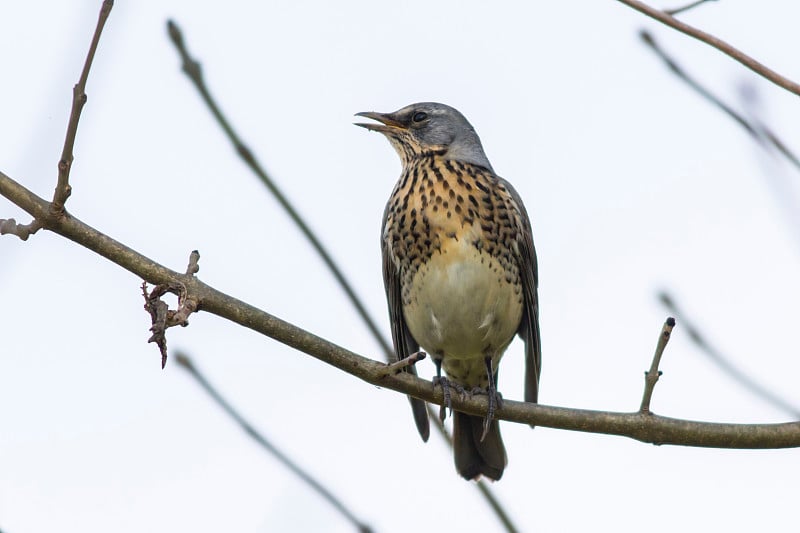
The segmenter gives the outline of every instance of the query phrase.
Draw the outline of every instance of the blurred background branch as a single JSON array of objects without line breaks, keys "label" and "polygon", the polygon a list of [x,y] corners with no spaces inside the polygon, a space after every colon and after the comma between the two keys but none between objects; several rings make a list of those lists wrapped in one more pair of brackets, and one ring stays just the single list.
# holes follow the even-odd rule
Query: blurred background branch
[{"label": "blurred background branch", "polygon": [[716,0],[697,0],[680,7],[671,9],[662,10],[667,14],[671,16],[681,13],[685,12],[706,3],[710,1],[718,1]]},{"label": "blurred background branch", "polygon": [[637,0],[617,0],[620,2],[667,26],[707,44],[713,47],[737,61],[757,74],[765,78],[780,87],[800,96],[800,85],[775,71],[724,41],[706,32],[685,23],[675,18],[667,12],[659,10]]},{"label": "blurred background branch", "polygon": [[731,359],[707,341],[705,336],[694,322],[690,320],[677,303],[673,295],[666,291],[661,291],[658,295],[659,301],[669,312],[675,316],[695,346],[729,377],[755,396],[777,408],[785,413],[794,420],[800,420],[800,409],[780,396],[772,392],[769,387],[762,385],[736,366]]},{"label": "blurred background branch", "polygon": [[[640,30],[640,36],[644,44],[660,58],[675,76],[713,106],[720,110],[740,126],[757,145],[771,155],[778,154],[796,172],[800,172],[800,159],[797,155],[758,115],[755,104],[757,97],[756,89],[748,85],[741,89],[744,104],[749,111],[748,116],[737,111],[693,77],[657,42],[652,34],[646,30]],[[796,246],[800,249],[800,204],[795,189],[799,190],[784,173],[767,170],[765,173],[776,202],[779,206],[788,222],[787,229],[791,234]]]},{"label": "blurred background branch", "polygon": [[764,124],[759,121],[749,120],[724,102],[717,96],[688,74],[684,68],[658,44],[653,35],[648,30],[640,30],[640,36],[643,42],[662,60],[672,73],[715,107],[721,110],[732,119],[749,134],[763,149],[774,148],[781,154],[794,166],[796,170],[800,171],[800,161],[795,153],[788,148],[785,143]]},{"label": "blurred background branch", "polygon": [[176,351],[175,360],[187,373],[211,398],[215,403],[219,407],[231,418],[262,448],[287,468],[297,477],[332,506],[361,533],[372,533],[372,529],[356,516],[339,498],[280,450],[250,423],[225,399],[194,364],[188,355],[181,351]]}]

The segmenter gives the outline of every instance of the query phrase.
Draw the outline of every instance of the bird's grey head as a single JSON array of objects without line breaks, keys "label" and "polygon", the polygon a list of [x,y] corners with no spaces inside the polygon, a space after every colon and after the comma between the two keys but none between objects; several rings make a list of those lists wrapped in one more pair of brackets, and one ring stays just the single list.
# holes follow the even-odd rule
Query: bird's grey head
[{"label": "bird's grey head", "polygon": [[392,113],[362,112],[355,114],[375,120],[380,124],[368,123],[359,123],[355,124],[367,129],[384,133],[398,153],[405,166],[416,157],[432,153],[439,153],[445,158],[478,165],[493,171],[491,166],[483,150],[479,137],[467,119],[456,109],[441,103],[424,102],[412,104]]}]

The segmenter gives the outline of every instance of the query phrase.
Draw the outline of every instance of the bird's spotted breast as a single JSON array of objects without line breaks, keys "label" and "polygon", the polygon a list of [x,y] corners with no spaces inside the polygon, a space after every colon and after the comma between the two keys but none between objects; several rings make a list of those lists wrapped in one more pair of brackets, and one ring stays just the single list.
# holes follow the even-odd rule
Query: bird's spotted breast
[{"label": "bird's spotted breast", "polygon": [[483,356],[502,352],[513,337],[521,320],[523,300],[516,242],[521,223],[513,198],[492,173],[478,166],[444,159],[435,153],[417,159],[405,169],[389,201],[385,234],[391,256],[399,271],[403,311],[410,331],[423,348],[432,353],[447,354],[446,359],[474,358],[480,364]]}]

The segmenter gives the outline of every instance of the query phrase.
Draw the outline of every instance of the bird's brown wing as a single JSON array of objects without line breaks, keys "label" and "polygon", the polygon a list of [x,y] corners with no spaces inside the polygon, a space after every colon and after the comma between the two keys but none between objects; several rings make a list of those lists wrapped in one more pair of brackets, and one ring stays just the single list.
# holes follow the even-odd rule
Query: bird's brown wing
[{"label": "bird's brown wing", "polygon": [[[419,345],[412,336],[406,324],[402,309],[401,278],[399,269],[391,257],[388,244],[385,239],[381,239],[383,271],[383,276],[388,305],[393,344],[396,356],[398,360],[405,358],[419,350]],[[430,430],[429,419],[425,402],[412,396],[408,396],[417,428],[424,442],[429,438]],[[406,367],[413,375],[417,375],[414,365]],[[387,218],[387,212],[384,212],[384,224],[381,233],[383,235]]]},{"label": "bird's brown wing", "polygon": [[521,225],[518,229],[517,241],[518,249],[517,259],[521,274],[522,287],[524,296],[524,310],[518,333],[525,343],[526,360],[525,389],[524,397],[526,402],[536,403],[538,399],[538,390],[541,367],[541,346],[538,316],[538,297],[537,292],[538,284],[537,259],[533,241],[531,223],[524,205],[520,196],[510,183],[499,177],[500,182],[508,191],[519,208]]}]

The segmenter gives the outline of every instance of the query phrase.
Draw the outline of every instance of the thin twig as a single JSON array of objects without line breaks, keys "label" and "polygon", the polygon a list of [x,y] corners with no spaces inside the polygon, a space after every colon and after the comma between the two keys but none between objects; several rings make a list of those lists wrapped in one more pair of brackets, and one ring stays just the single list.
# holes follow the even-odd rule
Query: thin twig
[{"label": "thin twig", "polygon": [[731,118],[749,134],[751,138],[763,148],[773,147],[787,159],[800,172],[800,159],[787,147],[785,143],[764,124],[759,121],[752,122],[728,105],[689,75],[683,67],[660,46],[649,32],[643,29],[640,33],[641,39],[653,52],[660,57],[671,71],[700,95]]},{"label": "thin twig", "polygon": [[41,219],[34,219],[30,224],[19,224],[13,218],[7,219],[0,219],[0,235],[7,234],[14,234],[24,241],[30,236],[47,225],[46,221],[50,217],[61,217],[64,213],[64,205],[71,192],[69,177],[72,163],[74,159],[73,150],[79,121],[82,109],[86,102],[85,88],[89,72],[103,28],[113,6],[113,0],[105,0],[101,7],[98,20],[90,46],[79,81],[73,88],[73,97],[70,115],[64,144],[58,166],[58,174],[57,183],[54,193],[53,200],[47,213]]},{"label": "thin twig", "polygon": [[675,315],[680,320],[683,327],[694,344],[722,370],[730,377],[753,394],[783,411],[795,420],[800,420],[800,408],[771,391],[771,389],[758,383],[737,367],[730,359],[709,343],[696,325],[689,319],[678,306],[673,296],[663,290],[658,295],[659,300],[671,314]]},{"label": "thin twig", "polygon": [[74,157],[73,150],[76,137],[78,124],[83,107],[88,99],[85,90],[89,73],[103,28],[113,6],[113,0],[105,0],[102,5],[95,30],[79,81],[73,88],[73,97],[71,111],[61,158],[58,164],[58,178],[51,207],[53,215],[60,216],[64,213],[64,205],[71,192],[71,187],[69,183],[69,176]]},{"label": "thin twig", "polygon": [[[48,229],[67,238],[123,267],[151,284],[183,283],[191,297],[197,298],[198,309],[221,317],[272,338],[371,384],[403,393],[437,405],[444,404],[441,388],[434,388],[430,382],[406,372],[384,376],[385,363],[364,357],[330,342],[217,290],[194,277],[173,271],[87,225],[72,215],[53,221]],[[567,430],[618,435],[650,443],[723,448],[777,448],[800,447],[800,422],[777,424],[723,424],[674,419],[652,414],[606,412],[549,406],[506,399],[496,413],[496,419]],[[36,218],[44,217],[50,204],[0,171],[0,194]],[[456,395],[452,400],[452,409],[469,414],[485,417],[489,406],[485,397],[477,395],[471,397]]]},{"label": "thin twig", "polygon": [[697,0],[681,7],[676,8],[672,9],[667,9],[663,10],[666,14],[673,16],[677,14],[685,12],[703,4],[710,1],[718,1],[716,0]]},{"label": "thin twig", "polygon": [[650,402],[656,384],[662,373],[659,369],[660,361],[675,325],[675,319],[669,316],[665,322],[660,333],[650,370],[645,372],[645,385],[642,400],[640,407],[640,413],[645,414],[650,413]]},{"label": "thin twig", "polygon": [[175,360],[215,402],[226,414],[239,424],[244,431],[265,450],[273,456],[335,508],[362,533],[371,533],[372,529],[359,519],[355,515],[346,505],[329,490],[281,451],[247,421],[216,389],[196,367],[191,360],[185,353],[179,351],[175,353]]},{"label": "thin twig", "polygon": [[675,18],[663,11],[651,7],[644,3],[637,0],[617,0],[620,2],[674,29],[709,45],[715,48],[771,82],[795,94],[800,96],[800,85],[776,72],[722,40],[701,30],[693,27]]},{"label": "thin twig", "polygon": [[418,351],[405,358],[386,365],[384,371],[386,376],[399,372],[408,367],[414,365],[419,361],[426,359],[426,352]]}]

